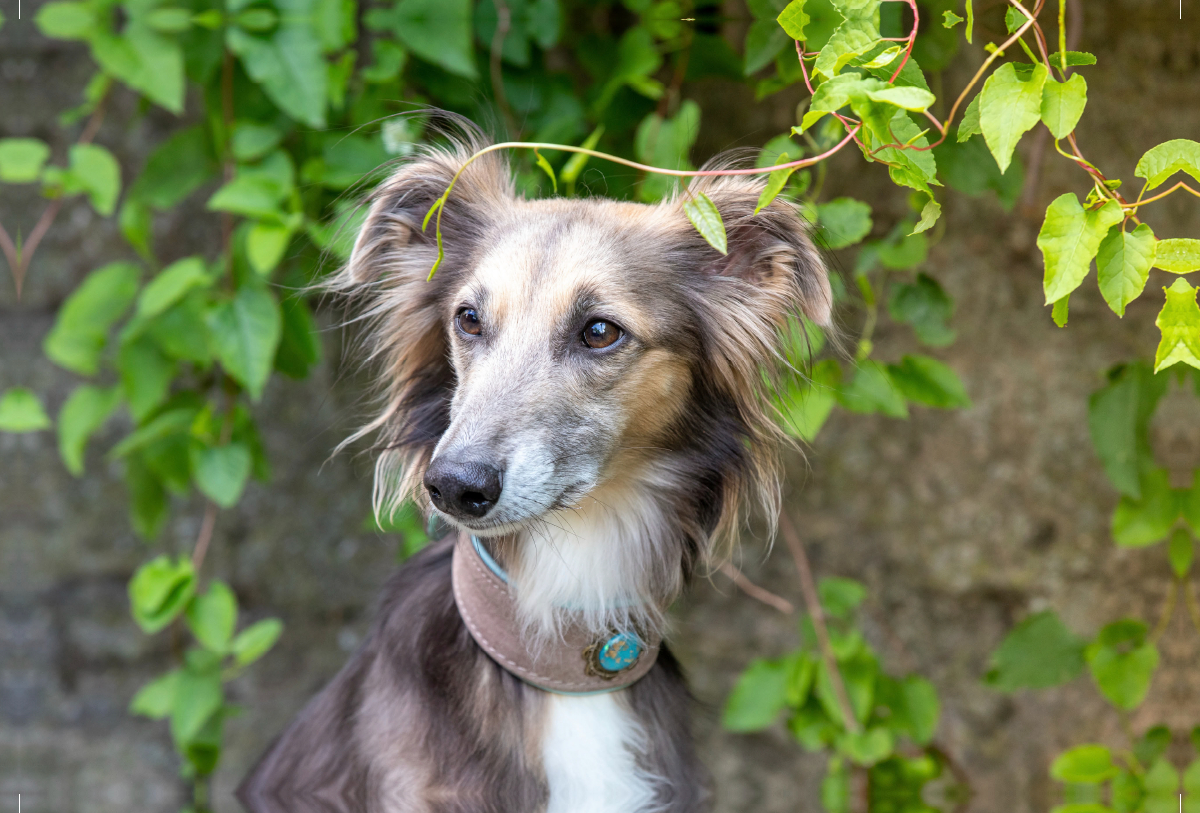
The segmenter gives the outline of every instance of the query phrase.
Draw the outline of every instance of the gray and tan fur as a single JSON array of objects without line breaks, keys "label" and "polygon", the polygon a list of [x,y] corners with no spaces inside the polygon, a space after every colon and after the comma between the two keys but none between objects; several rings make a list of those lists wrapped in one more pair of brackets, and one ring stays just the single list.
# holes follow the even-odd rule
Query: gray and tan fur
[{"label": "gray and tan fur", "polygon": [[[682,213],[683,196],[650,206],[599,199],[526,200],[516,195],[505,161],[495,152],[477,160],[460,176],[441,219],[446,257],[431,282],[425,280],[436,256],[432,225],[423,233],[420,222],[481,139],[469,134],[445,148],[429,148],[377,188],[350,262],[332,283],[364,322],[365,354],[377,369],[382,409],[360,434],[378,437],[375,506],[384,515],[410,497],[485,540],[510,575],[525,636],[532,646],[552,641],[567,612],[599,633],[615,627],[662,631],[665,609],[717,547],[732,544],[745,506],[762,505],[772,517],[777,497],[779,436],[768,399],[789,314],[799,313],[827,325],[832,301],[826,273],[796,210],[782,199],[753,215],[762,180],[746,178],[703,179],[691,185],[715,201],[727,226],[729,253],[723,257],[699,236]],[[450,587],[451,539],[425,549],[390,580],[369,638],[337,677],[304,709],[249,776],[239,793],[253,813],[284,811],[543,811],[565,813],[704,810],[708,799],[706,773],[694,756],[689,731],[689,695],[677,664],[665,647],[651,673],[625,690],[597,697],[563,697],[530,687],[499,667],[473,641],[458,615]],[[432,506],[426,491],[434,471],[465,464],[497,473],[496,493],[465,514],[453,505]],[[598,320],[620,335],[611,345],[597,350],[580,337]]]}]

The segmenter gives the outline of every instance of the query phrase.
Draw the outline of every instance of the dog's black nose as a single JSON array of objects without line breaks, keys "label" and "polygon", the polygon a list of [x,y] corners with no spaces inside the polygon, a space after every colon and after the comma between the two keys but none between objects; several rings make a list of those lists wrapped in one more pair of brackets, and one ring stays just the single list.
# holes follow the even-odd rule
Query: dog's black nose
[{"label": "dog's black nose", "polygon": [[438,459],[432,462],[424,475],[424,483],[435,506],[440,510],[453,516],[480,518],[487,514],[501,496],[501,471],[492,466],[478,461],[461,461]]}]

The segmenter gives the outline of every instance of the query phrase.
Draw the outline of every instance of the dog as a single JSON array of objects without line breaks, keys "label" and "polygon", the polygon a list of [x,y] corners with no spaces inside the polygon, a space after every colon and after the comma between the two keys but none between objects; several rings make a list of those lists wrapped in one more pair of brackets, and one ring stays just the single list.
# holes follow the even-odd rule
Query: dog
[{"label": "dog", "polygon": [[[440,217],[445,257],[429,279],[439,249],[425,216],[485,139],[472,130],[411,157],[375,190],[349,261],[332,281],[362,327],[364,357],[377,369],[381,410],[355,437],[378,437],[374,502],[383,516],[414,499],[455,529],[410,559],[387,584],[371,633],[339,674],[302,711],[244,780],[238,796],[252,812],[689,813],[711,807],[710,781],[694,750],[689,723],[691,701],[680,667],[662,642],[666,609],[702,566],[733,544],[746,509],[756,505],[773,518],[778,504],[780,432],[769,400],[786,360],[787,329],[799,315],[828,326],[833,302],[826,270],[795,205],[779,198],[755,214],[763,176],[701,177],[675,197],[652,205],[597,198],[524,200],[499,152],[484,154],[461,171]],[[688,221],[683,203],[703,192],[717,205],[727,230],[727,254],[711,247]]]}]

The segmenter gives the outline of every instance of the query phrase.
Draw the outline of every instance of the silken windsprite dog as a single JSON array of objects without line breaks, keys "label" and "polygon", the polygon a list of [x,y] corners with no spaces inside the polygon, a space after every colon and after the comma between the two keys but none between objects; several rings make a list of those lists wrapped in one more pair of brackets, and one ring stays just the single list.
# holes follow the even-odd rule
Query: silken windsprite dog
[{"label": "silken windsprite dog", "polygon": [[[711,792],[690,737],[690,698],[678,664],[661,642],[666,608],[719,546],[732,544],[745,506],[758,504],[772,517],[778,498],[779,434],[768,397],[783,359],[786,324],[796,313],[828,325],[832,304],[827,274],[796,208],[780,198],[755,215],[762,176],[698,179],[676,198],[649,205],[601,199],[522,199],[498,153],[482,156],[464,171],[443,209],[444,260],[430,281],[437,245],[421,220],[482,140],[471,134],[409,160],[376,190],[349,262],[332,283],[364,325],[366,355],[378,369],[382,410],[360,433],[378,437],[375,507],[385,513],[410,498],[436,512],[457,531],[414,556],[388,583],[371,632],[353,658],[279,737],[242,785],[238,795],[253,813],[435,813],[639,813],[707,810]],[[695,231],[682,210],[688,195],[703,191],[717,204],[728,233],[728,254],[720,254]]]}]

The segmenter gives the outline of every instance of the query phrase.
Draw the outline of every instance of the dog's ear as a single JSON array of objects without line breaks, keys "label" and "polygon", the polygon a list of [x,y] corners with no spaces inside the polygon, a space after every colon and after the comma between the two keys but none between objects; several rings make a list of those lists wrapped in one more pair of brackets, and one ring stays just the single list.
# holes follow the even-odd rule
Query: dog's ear
[{"label": "dog's ear", "polygon": [[449,406],[456,376],[450,363],[446,325],[447,311],[472,262],[514,194],[507,166],[497,154],[484,155],[462,170],[444,206],[441,222],[444,257],[432,279],[428,279],[438,255],[435,233],[437,214],[422,228],[425,217],[470,156],[483,144],[478,141],[459,141],[450,149],[431,149],[399,167],[371,196],[370,207],[347,264],[327,285],[330,291],[344,295],[352,320],[362,326],[360,337],[364,358],[374,366],[380,412],[342,445],[374,434],[378,451],[375,497],[376,511],[386,515],[414,495],[438,440],[449,424]]},{"label": "dog's ear", "polygon": [[706,276],[739,280],[747,285],[744,293],[753,297],[758,314],[779,328],[790,314],[801,313],[819,325],[829,327],[832,315],[832,294],[825,265],[809,236],[809,226],[795,205],[779,197],[755,214],[755,209],[764,185],[764,180],[732,176],[695,184],[692,191],[707,194],[719,211],[726,229],[728,254],[723,255],[709,246],[707,260],[699,268]]}]

